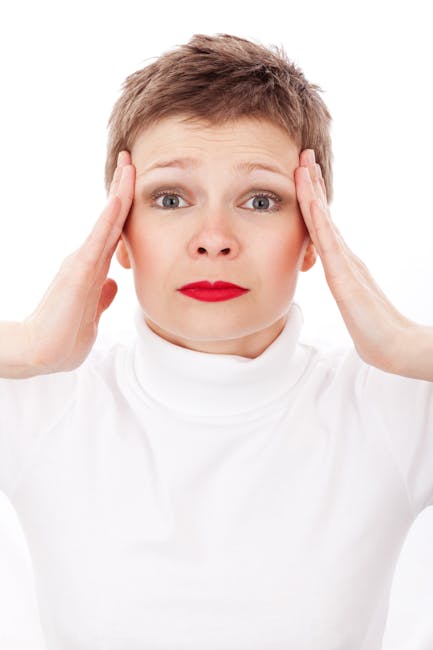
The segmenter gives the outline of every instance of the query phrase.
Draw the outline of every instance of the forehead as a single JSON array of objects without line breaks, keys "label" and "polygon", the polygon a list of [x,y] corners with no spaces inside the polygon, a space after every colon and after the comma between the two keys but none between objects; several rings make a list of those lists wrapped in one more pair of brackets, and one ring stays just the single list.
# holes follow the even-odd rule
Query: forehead
[{"label": "forehead", "polygon": [[131,148],[133,163],[143,168],[145,162],[147,169],[158,164],[185,158],[185,164],[192,168],[203,162],[231,160],[246,165],[260,163],[278,168],[297,165],[299,150],[288,132],[271,121],[247,117],[217,125],[209,125],[198,120],[186,123],[180,115],[162,119],[140,132]]},{"label": "forehead", "polygon": [[219,125],[209,125],[197,120],[187,123],[179,117],[171,117],[162,120],[142,131],[136,139],[131,150],[132,162],[135,166],[140,181],[149,174],[161,174],[163,169],[200,170],[208,169],[208,173],[231,174],[263,173],[264,170],[293,181],[292,177],[295,169],[299,164],[299,150],[287,131],[267,120],[245,118]]}]

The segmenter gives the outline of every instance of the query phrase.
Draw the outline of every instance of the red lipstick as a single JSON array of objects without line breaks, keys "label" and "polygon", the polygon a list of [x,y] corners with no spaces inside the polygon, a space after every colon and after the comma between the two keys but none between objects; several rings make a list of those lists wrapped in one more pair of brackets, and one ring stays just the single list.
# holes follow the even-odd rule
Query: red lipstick
[{"label": "red lipstick", "polygon": [[217,281],[213,283],[206,281],[198,281],[200,282],[189,283],[180,288],[179,291],[185,295],[202,301],[221,301],[231,299],[239,296],[250,290],[228,282],[221,281]]}]

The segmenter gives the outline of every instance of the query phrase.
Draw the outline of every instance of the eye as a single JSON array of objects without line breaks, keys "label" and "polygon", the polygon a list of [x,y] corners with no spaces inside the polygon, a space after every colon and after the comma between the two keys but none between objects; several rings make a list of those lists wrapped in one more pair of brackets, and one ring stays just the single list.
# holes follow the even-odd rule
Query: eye
[{"label": "eye", "polygon": [[[249,201],[253,198],[253,206],[261,209],[253,211],[266,212],[273,212],[279,210],[279,205],[282,201],[280,197],[272,192],[264,191],[255,191],[248,200]],[[275,204],[274,207],[268,208],[265,206],[269,204],[269,200],[274,201]]]},{"label": "eye", "polygon": [[[265,190],[259,190],[255,189],[251,191],[250,196],[247,201],[253,200],[253,211],[260,212],[273,212],[279,210],[282,202],[281,197],[272,192]],[[168,189],[167,189],[152,193],[151,198],[158,208],[168,210],[186,206],[180,206],[178,198],[183,200],[178,190]],[[273,201],[275,203],[274,207],[266,207],[269,205],[269,201]],[[157,204],[158,199],[162,199],[162,203]]]},{"label": "eye", "polygon": [[169,190],[166,190],[158,192],[152,194],[152,198],[156,204],[157,199],[162,198],[162,205],[158,204],[157,203],[157,207],[164,209],[174,209],[179,207],[175,199],[173,203],[173,197],[180,197],[179,193]]}]

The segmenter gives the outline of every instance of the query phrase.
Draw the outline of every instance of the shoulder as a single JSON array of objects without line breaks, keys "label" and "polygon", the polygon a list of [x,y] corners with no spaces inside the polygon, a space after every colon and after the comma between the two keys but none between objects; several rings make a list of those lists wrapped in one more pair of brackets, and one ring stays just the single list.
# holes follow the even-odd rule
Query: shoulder
[{"label": "shoulder", "polygon": [[364,362],[360,357],[353,345],[337,345],[322,341],[310,341],[299,342],[308,350],[310,359],[307,374],[316,389],[316,397],[321,399],[322,404],[326,404],[330,411],[336,411],[338,407],[342,411],[356,410],[359,418],[368,422],[375,418],[388,427],[411,429],[416,419],[433,422],[433,382],[415,379],[383,371]]},{"label": "shoulder", "polygon": [[319,385],[322,390],[348,390],[350,386],[355,391],[365,380],[371,367],[360,358],[354,346],[347,343],[337,343],[323,339],[317,338],[312,339],[304,336],[300,338],[298,344],[303,350],[308,359],[305,376]]},{"label": "shoulder", "polygon": [[42,421],[54,421],[63,414],[77,402],[82,401],[86,396],[93,397],[105,386],[114,386],[117,382],[119,367],[123,366],[130,347],[124,342],[103,340],[97,342],[83,363],[76,370],[47,374],[21,379],[0,378],[0,409],[2,413],[2,424],[6,422],[32,422],[37,426]]}]

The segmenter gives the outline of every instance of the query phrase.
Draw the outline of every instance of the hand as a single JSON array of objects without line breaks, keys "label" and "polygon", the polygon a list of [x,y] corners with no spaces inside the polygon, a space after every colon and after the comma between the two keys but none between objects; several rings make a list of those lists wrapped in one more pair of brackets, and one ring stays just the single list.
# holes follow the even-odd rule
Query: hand
[{"label": "hand", "polygon": [[314,150],[306,149],[301,152],[299,159],[300,166],[295,169],[295,181],[298,200],[307,229],[323,265],[326,280],[341,313],[359,355],[366,363],[387,372],[398,373],[401,342],[405,341],[406,331],[415,324],[402,315],[390,302],[373,279],[364,263],[350,250],[332,219],[327,201],[325,186],[319,165],[315,161]]},{"label": "hand", "polygon": [[135,177],[135,168],[131,163],[130,152],[124,151],[119,154],[118,164],[110,187],[108,201],[92,230],[83,244],[63,261],[58,272],[39,305],[33,313],[22,322],[28,344],[29,356],[32,365],[36,370],[35,374],[46,374],[62,371],[68,371],[80,366],[89,353],[96,339],[100,316],[111,304],[117,292],[117,284],[113,279],[107,278],[110,263],[120,237],[124,223],[130,211],[134,195]]}]

